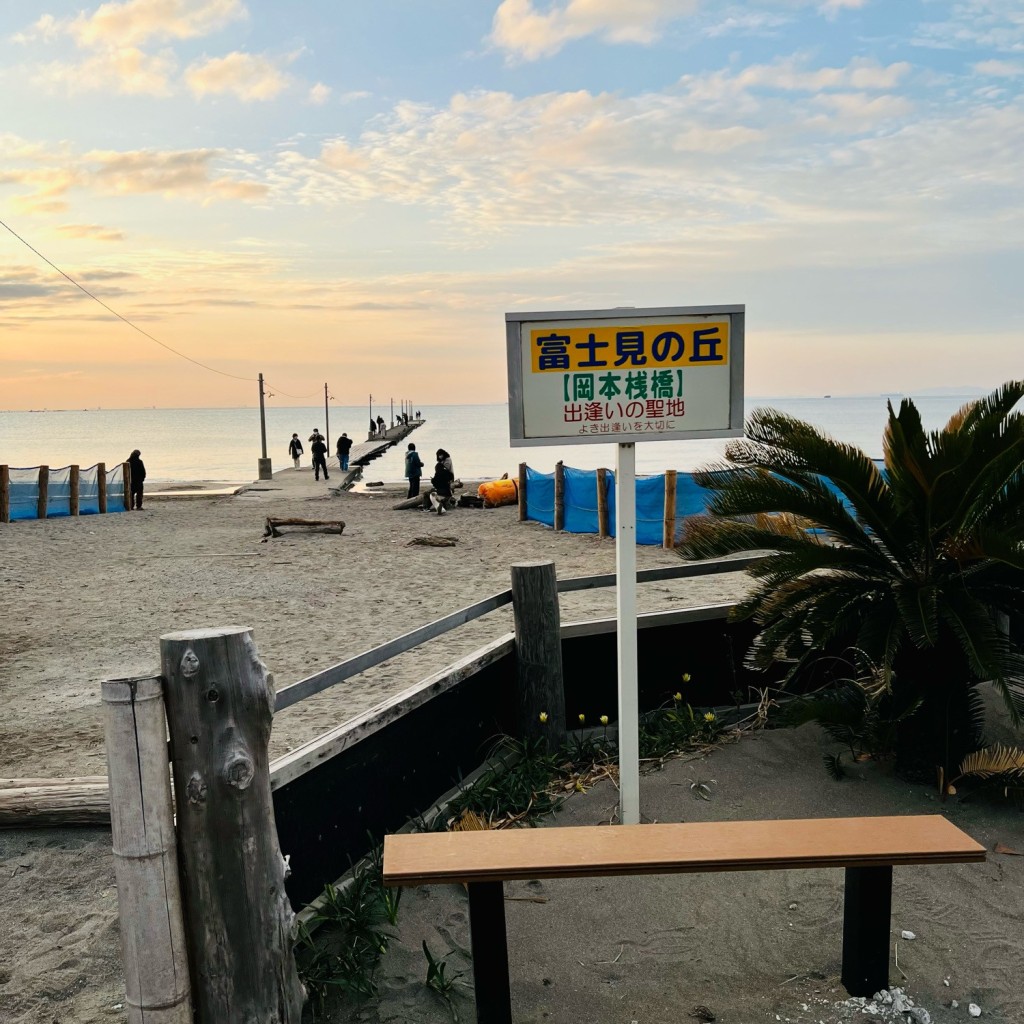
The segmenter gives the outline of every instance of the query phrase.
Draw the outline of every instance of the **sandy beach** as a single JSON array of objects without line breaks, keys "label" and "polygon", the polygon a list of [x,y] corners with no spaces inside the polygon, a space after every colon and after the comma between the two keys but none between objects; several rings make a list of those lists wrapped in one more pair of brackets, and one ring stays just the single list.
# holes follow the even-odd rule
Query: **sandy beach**
[{"label": "sandy beach", "polygon": [[[156,671],[159,635],[174,630],[222,625],[249,625],[279,687],[508,586],[510,562],[551,557],[561,577],[614,570],[614,543],[518,523],[516,509],[457,510],[445,517],[391,509],[396,493],[331,495],[308,472],[288,470],[233,497],[163,499],[150,494],[143,512],[0,526],[0,697],[0,777],[104,775],[99,680]],[[838,962],[832,939],[842,902],[837,880],[779,873],[685,882],[643,879],[566,884],[544,904],[512,903],[510,927],[514,945],[545,937],[514,970],[515,990],[527,993],[522,1020],[684,1022],[692,1004],[719,1007],[719,1020],[868,1021],[810,1004],[813,985],[779,986],[791,975],[821,970],[826,988]],[[27,1023],[124,1021],[116,900],[107,829],[0,831],[0,1020]],[[942,1016],[941,997],[977,992],[991,1019],[1020,1022],[1024,1011],[1013,976],[1020,968],[1023,857],[995,856],[986,866],[915,871],[912,900],[893,924],[920,932],[923,940],[906,953],[908,978],[939,1022],[966,1019],[966,1008]],[[810,728],[797,733],[772,733],[724,748],[705,764],[677,766],[645,780],[645,815],[659,820],[935,811],[933,795],[888,777],[833,785],[821,770],[819,734]],[[270,754],[279,755],[396,693],[511,627],[511,611],[503,609],[281,713],[275,721]],[[402,940],[386,964],[385,1000],[380,1009],[365,1008],[361,1020],[448,1020],[447,1011],[423,996],[420,933],[440,952],[466,942],[465,908],[445,894],[408,894]],[[741,573],[641,586],[640,611],[732,601],[745,591]],[[1024,851],[1023,819],[1006,805],[960,811],[953,802],[954,819],[991,849],[995,840]],[[343,536],[295,532],[261,543],[266,515],[345,519]],[[565,595],[562,621],[614,614],[614,590]],[[616,799],[613,788],[598,789],[568,804],[559,819],[601,822]],[[712,802],[692,802],[686,780],[694,772],[716,781]],[[673,552],[640,547],[640,568],[675,563]],[[455,537],[455,547],[409,546],[422,535]],[[665,892],[685,906],[685,918],[675,919]],[[635,908],[628,922],[611,920],[625,903]],[[572,918],[572,904],[594,917]],[[688,967],[700,946],[698,975]],[[654,973],[634,969],[641,957]]]}]

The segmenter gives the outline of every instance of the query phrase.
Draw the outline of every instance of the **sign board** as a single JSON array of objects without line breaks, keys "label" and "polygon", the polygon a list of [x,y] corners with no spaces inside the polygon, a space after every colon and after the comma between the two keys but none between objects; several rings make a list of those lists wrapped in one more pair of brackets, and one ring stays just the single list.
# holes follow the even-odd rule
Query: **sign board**
[{"label": "sign board", "polygon": [[510,441],[513,447],[574,443],[631,443],[649,440],[707,438],[743,435],[743,397],[744,305],[693,307],[621,308],[604,310],[505,314],[509,389]]}]

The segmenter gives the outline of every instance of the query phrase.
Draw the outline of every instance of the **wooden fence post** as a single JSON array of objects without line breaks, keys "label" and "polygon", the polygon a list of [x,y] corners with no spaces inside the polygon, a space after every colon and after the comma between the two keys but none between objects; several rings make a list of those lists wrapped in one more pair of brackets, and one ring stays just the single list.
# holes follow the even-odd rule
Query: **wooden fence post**
[{"label": "wooden fence post", "polygon": [[[565,741],[566,729],[560,630],[560,619],[555,564],[551,561],[536,561],[511,565],[511,587],[513,600],[520,736],[525,740],[546,738],[550,752],[557,752]],[[547,714],[546,722],[539,721],[541,713]]]},{"label": "wooden fence post", "polygon": [[97,483],[98,513],[107,513],[107,491],[106,468],[105,463],[101,462],[96,465],[97,475]]},{"label": "wooden fence post", "polygon": [[299,1024],[303,998],[293,953],[295,917],[284,889],[289,870],[278,843],[268,771],[268,748],[274,705],[274,686],[247,628],[221,628],[176,632],[161,637],[161,657],[178,813],[177,821],[191,974],[197,981],[194,996],[199,1024],[224,1024],[228,1021]]},{"label": "wooden fence post", "polygon": [[125,510],[130,510],[132,506],[130,486],[130,465],[126,462],[122,464],[123,492],[123,502]]},{"label": "wooden fence post", "polygon": [[38,484],[37,519],[47,519],[48,488],[49,472],[48,466],[42,465],[38,467]]},{"label": "wooden fence post", "polygon": [[79,516],[80,492],[80,467],[77,465],[71,465],[69,469],[69,515],[74,516]]},{"label": "wooden fence post", "polygon": [[564,529],[564,463],[560,460],[555,464],[554,475],[554,501],[553,524],[555,531],[560,531]]},{"label": "wooden fence post", "polygon": [[0,523],[10,523],[10,479],[9,466],[5,464],[0,466]]},{"label": "wooden fence post", "polygon": [[673,549],[675,544],[676,497],[677,493],[677,470],[666,470],[664,480],[664,512],[663,549]]},{"label": "wooden fence post", "polygon": [[102,681],[101,685],[108,764],[114,866],[117,888],[129,1024],[192,1024],[189,974],[180,895],[161,682],[159,677]]},{"label": "wooden fence post", "polygon": [[519,463],[518,478],[518,516],[519,522],[527,521],[527,463]]},{"label": "wooden fence post", "polygon": [[598,526],[598,534],[600,538],[607,538],[610,534],[610,528],[607,495],[607,471],[604,467],[596,470],[596,487]]}]

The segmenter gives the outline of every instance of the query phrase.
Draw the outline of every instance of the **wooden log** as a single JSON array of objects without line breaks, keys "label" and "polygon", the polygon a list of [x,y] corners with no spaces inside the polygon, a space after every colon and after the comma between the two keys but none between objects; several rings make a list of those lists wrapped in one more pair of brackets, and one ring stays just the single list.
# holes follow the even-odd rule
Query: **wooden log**
[{"label": "wooden log", "polygon": [[191,1024],[193,1016],[174,827],[161,678],[105,680],[101,683],[111,800],[113,859],[117,888],[128,1024]]},{"label": "wooden log", "polygon": [[278,844],[268,769],[268,746],[274,706],[274,686],[248,630],[238,627],[175,632],[161,638],[161,655],[178,813],[177,821],[191,976],[197,980],[193,994],[199,1024],[234,1021],[267,1024],[299,1024],[303,995],[293,956],[294,916],[284,888],[290,870]]},{"label": "wooden log", "polygon": [[0,523],[10,523],[10,479],[9,466],[5,464],[0,466]]},{"label": "wooden log", "polygon": [[675,545],[676,500],[677,488],[677,472],[673,470],[667,470],[664,479],[664,514],[663,537],[663,549],[674,549]]},{"label": "wooden log", "polygon": [[[560,621],[555,563],[550,560],[515,564],[511,566],[511,585],[513,605],[517,670],[517,697],[520,737],[525,740],[546,739],[549,751],[557,751],[564,744],[566,727],[561,648]],[[543,712],[547,721],[542,722],[540,716]]]},{"label": "wooden log", "polygon": [[98,513],[107,513],[107,488],[106,467],[105,463],[101,462],[96,465],[97,475]]},{"label": "wooden log", "polygon": [[610,534],[610,526],[607,496],[607,469],[599,468],[596,472],[596,488],[598,523],[598,532],[599,538],[607,538]]},{"label": "wooden log", "polygon": [[37,510],[37,519],[43,519],[47,518],[48,487],[49,473],[49,467],[42,465],[38,467],[38,487]]},{"label": "wooden log", "polygon": [[340,536],[345,527],[345,522],[340,520],[310,520],[298,518],[281,518],[267,517],[265,521],[264,537],[280,537],[280,527],[291,526],[321,529],[325,532],[337,532]]},{"label": "wooden log", "polygon": [[80,467],[77,465],[71,465],[69,473],[69,515],[74,516],[79,516],[80,490]]},{"label": "wooden log", "polygon": [[94,825],[106,825],[110,819],[109,791],[106,778],[95,777],[90,779],[10,779],[0,780],[0,827],[36,827]]},{"label": "wooden log", "polygon": [[412,498],[408,498],[392,506],[393,510],[423,509],[423,496],[419,495]]},{"label": "wooden log", "polygon": [[527,521],[527,464],[524,462],[519,464],[518,471],[518,518],[519,522],[523,522]]},{"label": "wooden log", "polygon": [[555,464],[554,475],[554,506],[553,523],[555,531],[560,531],[564,529],[564,463],[560,460]]},{"label": "wooden log", "polygon": [[131,489],[131,469],[128,462],[123,462],[122,467],[123,501],[125,510],[129,510],[132,508]]}]

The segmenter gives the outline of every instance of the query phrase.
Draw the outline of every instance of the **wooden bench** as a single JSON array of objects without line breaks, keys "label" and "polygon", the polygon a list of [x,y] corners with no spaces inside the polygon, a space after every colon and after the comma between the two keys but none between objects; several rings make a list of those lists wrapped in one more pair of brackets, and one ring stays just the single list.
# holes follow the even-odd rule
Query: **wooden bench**
[{"label": "wooden bench", "polygon": [[383,881],[388,887],[461,882],[468,887],[477,1017],[479,1024],[512,1024],[503,888],[503,881],[575,877],[841,867],[845,869],[842,981],[851,995],[869,996],[888,986],[892,867],[985,861],[985,849],[941,815],[915,816],[651,824],[599,827],[555,827],[534,829],[388,835],[384,840]]}]

